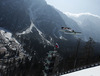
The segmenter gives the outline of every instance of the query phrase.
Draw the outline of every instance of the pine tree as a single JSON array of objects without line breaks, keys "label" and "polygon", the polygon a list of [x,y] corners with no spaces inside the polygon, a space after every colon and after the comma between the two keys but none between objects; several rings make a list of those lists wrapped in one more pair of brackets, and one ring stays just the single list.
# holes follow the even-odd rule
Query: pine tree
[{"label": "pine tree", "polygon": [[77,48],[75,56],[74,68],[76,68],[77,63],[78,55],[80,44],[81,39],[79,37],[78,41]]},{"label": "pine tree", "polygon": [[44,75],[47,76],[55,76],[53,75],[57,74],[58,69],[57,68],[57,67],[59,63],[59,57],[60,57],[56,50],[52,51],[50,51],[49,50],[48,55],[45,59],[44,66]]},{"label": "pine tree", "polygon": [[94,47],[95,41],[90,37],[88,41],[87,41],[85,46],[86,54],[86,58],[87,56],[86,62],[89,63],[92,59],[92,58],[94,55]]}]

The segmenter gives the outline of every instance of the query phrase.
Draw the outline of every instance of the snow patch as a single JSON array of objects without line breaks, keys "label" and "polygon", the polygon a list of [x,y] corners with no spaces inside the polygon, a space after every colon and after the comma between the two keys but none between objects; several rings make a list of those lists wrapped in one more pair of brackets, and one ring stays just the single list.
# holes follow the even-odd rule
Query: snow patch
[{"label": "snow patch", "polygon": [[34,25],[32,21],[31,20],[31,24],[35,29],[36,27],[36,29],[41,37],[43,37],[42,34],[42,32]]},{"label": "snow patch", "polygon": [[[43,41],[43,42],[46,41],[47,43],[52,45],[50,41],[44,38],[43,33],[34,25],[32,21],[34,21],[36,19],[35,12],[41,8],[36,9],[33,13],[32,8],[34,4],[33,2],[28,9],[29,11],[31,23],[31,26],[35,28],[37,30]],[[33,15],[34,15],[34,16],[33,17]]]},{"label": "snow patch", "polygon": [[12,33],[7,31],[8,30],[4,30],[3,28],[0,28],[0,34],[2,38],[3,39],[8,43],[10,41],[15,41],[18,45],[19,43],[16,39],[12,37]]},{"label": "snow patch", "polygon": [[43,41],[46,41],[47,43],[52,45],[51,42],[43,37],[43,33],[34,25],[32,21],[31,20],[31,25],[37,30]]},{"label": "snow patch", "polygon": [[18,35],[27,34],[32,32],[33,24],[31,23],[30,27],[26,29],[26,30],[21,33],[15,33]]},{"label": "snow patch", "polygon": [[0,34],[5,38],[3,39],[7,39],[11,40],[12,38],[12,34],[9,32],[3,31],[5,30],[0,29]]},{"label": "snow patch", "polygon": [[82,13],[74,14],[76,13],[65,12],[66,15],[70,17],[76,17],[76,18],[81,16],[84,15],[88,15],[93,16],[99,18],[100,18],[100,16],[90,13]]},{"label": "snow patch", "polygon": [[62,36],[61,36],[59,38],[64,40],[68,40]]},{"label": "snow patch", "polygon": [[10,41],[12,38],[12,34],[8,32],[4,34],[6,38],[8,38]]},{"label": "snow patch", "polygon": [[86,69],[79,71],[67,74],[63,75],[60,76],[100,76],[100,66],[96,66],[98,67],[94,67],[92,68]]},{"label": "snow patch", "polygon": [[16,33],[16,35],[20,35],[27,34],[31,32],[32,32],[32,28],[34,27],[37,31],[41,37],[43,41],[45,41],[49,44],[51,44],[51,42],[43,37],[43,33],[36,27],[32,21],[31,20],[31,24],[30,27],[26,29],[26,30],[21,33]]}]

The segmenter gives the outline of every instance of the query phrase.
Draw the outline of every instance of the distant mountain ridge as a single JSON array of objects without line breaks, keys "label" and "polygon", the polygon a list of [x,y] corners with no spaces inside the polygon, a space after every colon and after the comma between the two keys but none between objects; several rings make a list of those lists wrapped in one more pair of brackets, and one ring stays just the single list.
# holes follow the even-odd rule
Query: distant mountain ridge
[{"label": "distant mountain ridge", "polygon": [[[9,75],[17,76],[28,76],[26,75],[33,76],[31,75],[38,76],[42,76],[41,73],[43,73],[44,67],[45,62],[44,64],[45,56],[47,59],[47,55],[49,51],[55,51],[55,44],[59,44],[59,48],[56,48],[57,51],[61,57],[59,58],[60,60],[59,65],[57,65],[57,69],[53,69],[58,71],[55,72],[61,75],[60,73],[64,74],[66,72],[67,74],[68,71],[73,69],[75,72],[74,68],[80,68],[80,67],[85,65],[89,65],[92,63],[94,63],[100,60],[99,57],[100,52],[99,51],[100,47],[98,46],[100,45],[99,43],[93,44],[95,43],[93,39],[91,37],[88,42],[83,41],[85,40],[84,37],[88,38],[88,36],[91,32],[88,28],[85,30],[80,27],[76,21],[71,18],[70,18],[64,14],[60,11],[53,7],[47,4],[45,0],[0,0],[0,28],[2,28],[3,34],[1,33],[0,37],[4,39],[1,40],[6,40],[8,41],[7,50],[4,45],[3,49],[8,51],[7,54],[7,58],[9,58],[13,59],[12,63],[11,65],[11,61],[9,61],[10,67],[5,69],[4,72],[5,73]],[[69,27],[76,31],[77,32],[82,32],[82,34],[81,35],[77,35],[67,34],[66,33],[61,31],[61,27]],[[5,52],[0,59],[6,61],[2,58],[5,58]],[[85,20],[87,24],[91,24],[89,20]],[[17,52],[15,47],[18,47]],[[3,62],[1,62],[0,64],[1,66]],[[0,45],[1,46],[4,43],[0,44]],[[2,51],[2,47],[1,49],[0,51]],[[9,56],[8,54],[10,54],[10,57]],[[10,36],[10,37],[8,36],[9,34]],[[83,39],[83,40],[81,39],[82,37]],[[7,61],[9,60],[7,59],[6,59]],[[53,64],[52,64],[53,66],[55,65]],[[95,45],[96,47],[93,46]],[[16,59],[19,58],[18,60]],[[22,58],[21,60],[19,59]],[[5,68],[5,63],[4,66]],[[16,69],[17,66],[17,71]],[[1,76],[1,72],[0,74]]]},{"label": "distant mountain ridge", "polygon": [[[58,30],[60,30],[62,26],[66,26],[66,24],[67,22],[69,27],[70,25],[76,27],[78,26],[72,25],[71,25],[71,21],[72,22],[76,23],[74,21],[70,19],[69,21],[65,22],[61,15],[59,13],[56,9],[47,4],[45,0],[28,0],[30,1],[25,0],[21,0],[13,1],[15,0],[3,1],[1,0],[0,3],[0,8],[2,12],[0,12],[0,27],[2,27],[12,32],[13,33],[20,33],[24,31],[24,33],[26,29],[29,28],[32,23],[36,26],[35,27],[31,27],[31,32],[32,34],[33,32],[33,37],[37,36],[38,38],[38,39],[42,37],[46,39],[48,41],[50,41],[51,37],[52,39],[56,38],[61,39],[61,38],[65,39],[64,38],[70,39],[71,38],[67,38],[69,37],[63,34],[63,33]],[[35,31],[36,34],[34,34]],[[41,31],[41,36],[40,34]],[[68,17],[67,19],[69,19]],[[6,6],[7,5],[9,6]]]},{"label": "distant mountain ridge", "polygon": [[92,37],[96,42],[100,42],[100,33],[99,35],[100,29],[100,16],[89,13],[84,13],[76,14],[66,13],[67,17],[68,16],[77,22],[77,23],[82,30],[84,37],[83,35],[84,40],[88,40],[89,37]]}]

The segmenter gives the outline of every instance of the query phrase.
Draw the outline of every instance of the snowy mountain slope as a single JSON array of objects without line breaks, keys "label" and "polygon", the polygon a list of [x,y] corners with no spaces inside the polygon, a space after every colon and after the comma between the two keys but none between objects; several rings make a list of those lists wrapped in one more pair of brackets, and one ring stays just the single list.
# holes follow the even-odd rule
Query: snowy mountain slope
[{"label": "snowy mountain slope", "polygon": [[[20,50],[20,54],[26,55],[24,52],[24,51],[25,50],[28,55],[29,53],[29,56],[33,56],[33,59],[35,58],[37,63],[39,63],[37,64],[36,64],[38,68],[43,67],[43,66],[39,64],[42,64],[44,63],[40,63],[46,55],[47,52],[51,50],[54,50],[54,45],[56,42],[58,43],[60,47],[58,50],[62,57],[63,57],[64,61],[61,61],[61,63],[59,66],[59,72],[62,72],[63,67],[64,68],[65,70],[73,68],[76,50],[77,47],[79,42],[78,42],[79,40],[72,35],[68,35],[60,31],[62,26],[67,26],[77,31],[81,31],[80,28],[76,22],[63,14],[60,12],[59,12],[54,8],[46,3],[45,0],[8,0],[10,1],[5,0],[1,0],[0,3],[0,11],[1,9],[0,16],[0,27],[10,31],[11,32],[6,31],[8,32],[2,31],[2,32],[4,36],[0,36],[4,38],[2,40],[5,42],[7,42],[7,49],[6,47],[0,48],[7,51],[8,50],[15,50],[14,52],[17,52],[16,50]],[[87,64],[85,62],[87,56],[83,55],[87,52],[84,52],[84,46],[85,42],[83,41],[81,41],[81,45],[82,44],[79,50],[80,58],[82,57],[83,58],[82,63],[83,63],[82,66],[83,65]],[[12,55],[13,51],[9,51],[6,56],[8,56],[9,58],[9,54]],[[38,70],[43,71],[41,69],[37,69],[33,72],[37,72]],[[19,57],[14,53],[13,55],[13,57]],[[65,63],[65,61],[68,61],[68,67]],[[80,63],[77,63],[78,67],[82,65]],[[35,63],[34,60],[33,61],[32,65],[34,68],[33,64]],[[27,71],[25,69],[21,74]],[[0,46],[4,46],[3,42]],[[95,62],[90,59],[91,63],[94,62]],[[19,43],[15,41],[19,41],[21,43]],[[35,57],[34,56],[34,51],[35,53]],[[80,60],[79,62],[81,62],[81,58]],[[65,68],[65,64],[67,68]],[[29,71],[31,67],[32,68],[31,66],[29,69]],[[5,56],[4,54],[3,58]],[[26,60],[27,62],[27,57]],[[37,76],[39,75],[34,75]],[[23,51],[23,47],[24,49]],[[11,58],[12,56],[10,56]],[[88,64],[90,64],[89,62]],[[64,65],[62,65],[63,63]],[[16,73],[18,73],[17,71]],[[41,76],[40,74],[39,76]],[[81,53],[82,52],[84,53]],[[38,67],[39,66],[41,67]]]},{"label": "snowy mountain slope", "polygon": [[44,37],[42,32],[33,24],[33,23],[32,21],[30,27],[26,29],[26,30],[21,33],[16,33],[17,36],[20,36],[24,34],[24,35],[27,34],[31,33],[31,32],[33,33],[35,32],[32,32],[32,28],[35,28],[40,36],[40,37],[44,43],[45,42],[46,42],[50,45],[52,45],[51,42]]},{"label": "snowy mountain slope", "polygon": [[66,13],[67,17],[68,16],[77,22],[79,26],[82,30],[84,37],[83,35],[84,40],[88,40],[89,37],[91,37],[97,42],[99,42],[100,41],[99,37],[100,39],[100,33],[99,35],[100,29],[99,31],[100,25],[99,26],[100,22],[100,16],[95,15],[90,13],[84,13],[76,14]]},{"label": "snowy mountain slope", "polygon": [[20,43],[13,37],[12,38],[12,34],[9,32],[1,28],[0,29],[0,54],[3,53],[5,53],[4,57],[1,58],[10,58],[11,57],[12,58],[14,56],[10,56],[12,55],[10,54],[15,52],[19,53],[18,57],[15,53],[14,57],[21,58],[23,58],[25,54],[24,52],[25,52],[22,47]]},{"label": "snowy mountain slope", "polygon": [[99,76],[100,74],[99,69],[100,71],[100,66],[98,66],[91,68],[82,70],[80,71],[75,72],[63,75],[60,76]]},{"label": "snowy mountain slope", "polygon": [[[35,38],[36,40],[36,38],[41,42],[43,40],[45,40],[47,44],[49,43],[53,43],[52,39],[53,41],[55,39],[65,40],[72,39],[69,37],[74,37],[72,36],[68,36],[63,33],[59,31],[61,29],[61,25],[66,25],[67,22],[69,26],[71,23],[71,21],[74,22],[71,19],[70,24],[68,20],[65,24],[65,21],[64,20],[61,16],[58,12],[58,11],[54,10],[56,9],[46,3],[45,0],[28,0],[30,1],[25,0],[21,0],[13,1],[15,0],[10,0],[8,1],[0,1],[0,10],[3,12],[0,12],[0,26],[10,31],[15,34],[18,33],[16,34],[20,33],[19,34],[23,33],[24,35],[27,34],[31,34],[29,33],[33,34],[29,37]],[[30,25],[32,24],[30,23],[34,23],[34,27]],[[76,26],[74,25],[74,27],[78,27]],[[9,6],[6,6],[7,5]]]},{"label": "snowy mountain slope", "polygon": [[[58,42],[61,47],[63,53],[69,48],[71,50],[75,50],[71,47],[76,47],[77,39],[77,38],[81,36],[74,35],[76,36],[66,34],[60,31],[62,26],[66,26],[70,27],[76,31],[82,31],[76,22],[70,18],[66,16],[62,13],[53,7],[49,5],[43,0],[28,0],[30,1],[24,0],[16,0],[18,1],[11,0],[7,1],[3,0],[0,1],[0,10],[3,12],[0,12],[0,25],[1,27],[6,29],[10,31],[17,40],[20,39],[19,41],[23,42],[27,42],[25,43],[28,47],[31,43],[32,49],[33,51],[36,47],[35,51],[36,50],[40,51],[42,49],[38,49],[40,46],[37,48],[35,40],[38,44],[37,45],[41,44],[41,47],[43,43],[44,48],[47,45],[51,45],[53,48],[54,43],[57,42]],[[20,35],[20,38],[16,37],[19,35]],[[32,43],[30,42],[34,42]]]}]

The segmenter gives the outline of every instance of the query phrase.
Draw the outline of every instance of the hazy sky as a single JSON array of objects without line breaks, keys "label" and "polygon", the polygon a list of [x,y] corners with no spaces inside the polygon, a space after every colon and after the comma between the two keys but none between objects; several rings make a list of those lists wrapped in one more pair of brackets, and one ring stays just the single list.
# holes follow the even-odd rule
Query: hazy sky
[{"label": "hazy sky", "polygon": [[98,15],[100,16],[100,0],[46,0],[48,4],[52,5],[53,6],[63,12],[67,12],[76,13],[87,13],[87,12]]}]

